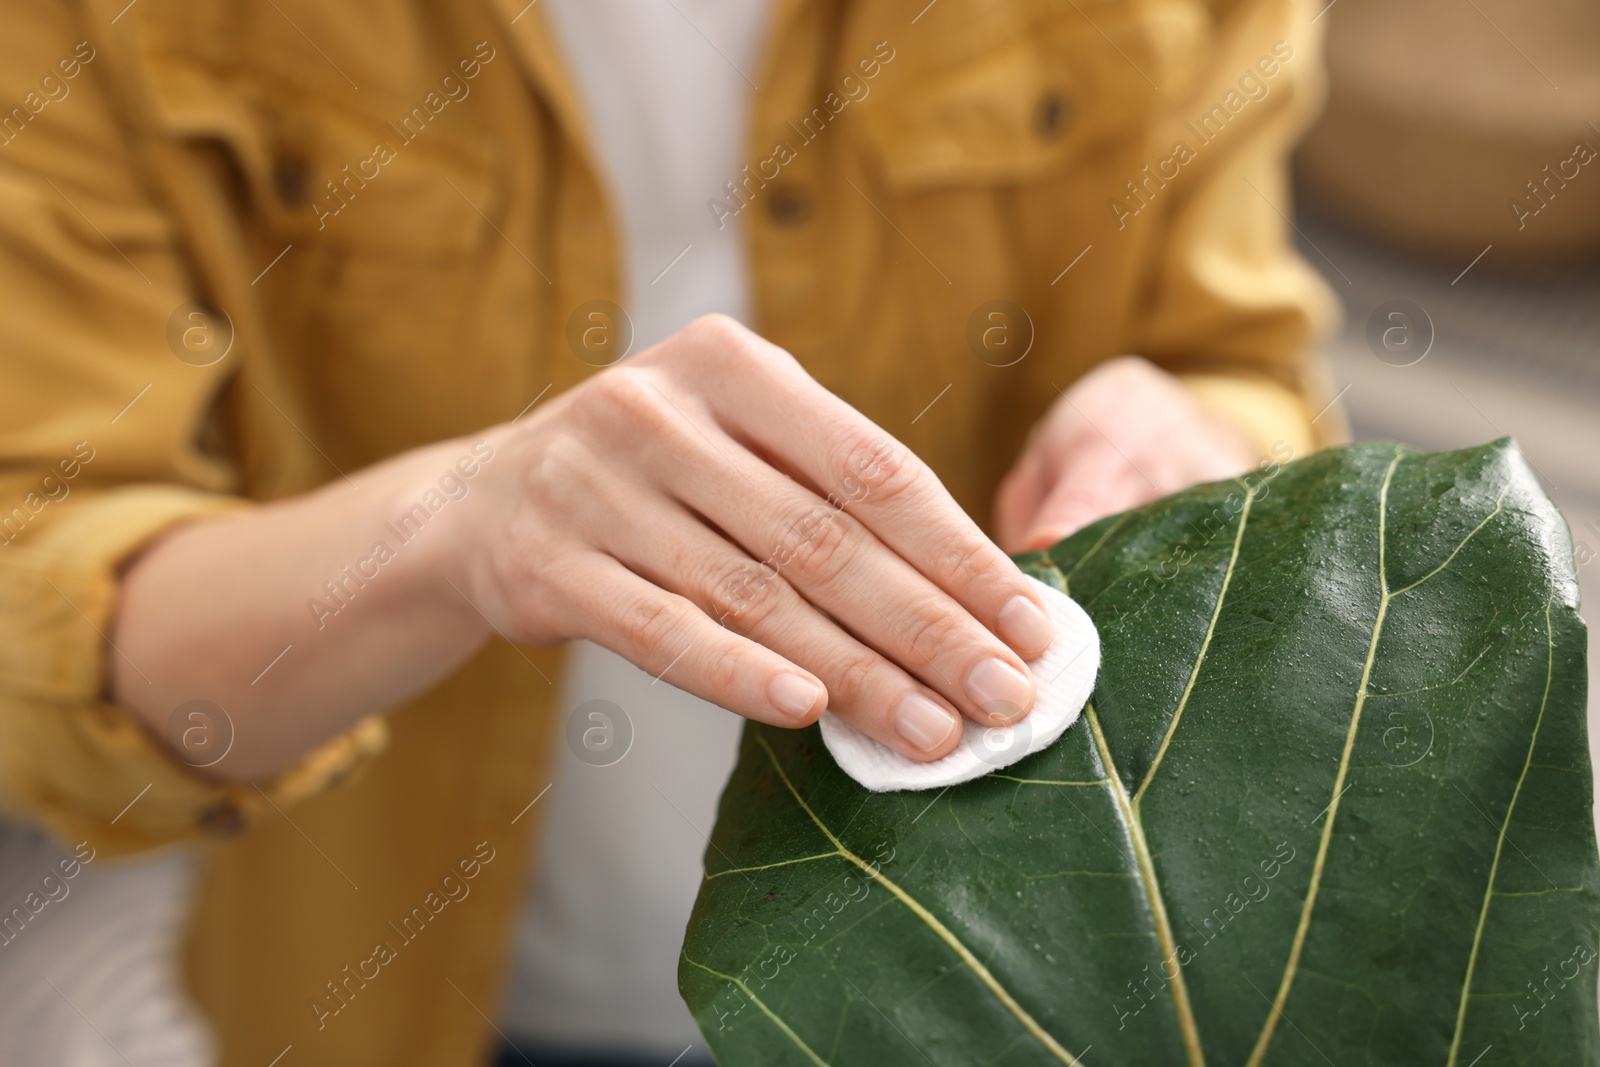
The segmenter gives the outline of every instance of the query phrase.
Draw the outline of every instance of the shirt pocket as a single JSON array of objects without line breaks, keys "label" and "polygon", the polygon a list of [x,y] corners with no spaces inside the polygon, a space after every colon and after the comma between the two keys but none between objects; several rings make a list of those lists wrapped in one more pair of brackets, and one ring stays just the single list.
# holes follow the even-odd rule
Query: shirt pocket
[{"label": "shirt pocket", "polygon": [[498,419],[511,378],[509,354],[492,351],[493,323],[480,302],[494,287],[492,247],[500,238],[492,221],[504,212],[505,184],[499,180],[499,155],[488,137],[451,121],[448,107],[430,113],[422,102],[368,83],[357,107],[339,88],[285,79],[279,70],[232,68],[226,76],[188,56],[166,56],[150,63],[156,118],[166,136],[208,146],[230,193],[250,262],[244,266],[276,359],[291,366],[309,417],[331,427],[325,449],[340,466],[370,462],[416,444],[464,432]]},{"label": "shirt pocket", "polygon": [[1139,142],[1162,109],[1183,94],[1193,79],[1210,30],[1208,16],[1195,0],[1147,0],[1064,6],[1058,3],[975,4],[964,0],[944,0],[956,10],[941,12],[941,32],[901,49],[909,68],[882,79],[874,94],[862,102],[858,125],[867,147],[892,192],[907,193],[952,186],[1026,183],[1064,173],[1075,163],[1117,143]]},{"label": "shirt pocket", "polygon": [[155,120],[162,134],[178,140],[207,143],[220,150],[233,181],[237,204],[247,225],[280,236],[378,252],[427,254],[471,248],[481,242],[489,224],[495,155],[484,137],[451,130],[448,116],[430,112],[422,104],[371,86],[360,109],[324,87],[295,83],[276,73],[240,68],[224,75],[211,64],[186,55],[146,56]]}]

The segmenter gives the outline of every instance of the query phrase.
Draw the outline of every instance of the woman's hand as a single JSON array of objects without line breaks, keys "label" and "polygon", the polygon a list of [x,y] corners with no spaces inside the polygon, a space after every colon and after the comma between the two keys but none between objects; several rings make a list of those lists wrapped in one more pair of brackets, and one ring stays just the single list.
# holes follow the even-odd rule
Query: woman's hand
[{"label": "woman's hand", "polygon": [[546,404],[519,424],[490,434],[497,455],[457,526],[459,582],[497,631],[530,645],[590,638],[671,683],[750,718],[788,728],[811,723],[829,706],[865,733],[915,760],[937,759],[958,744],[961,715],[989,725],[1014,721],[1031,708],[1035,691],[1023,659],[1044,650],[1052,637],[1049,617],[1017,567],[965,515],[927,467],[902,444],[815,382],[790,355],[729,319],[711,316]]},{"label": "woman's hand", "polygon": [[961,716],[991,725],[1019,719],[1034,703],[1033,682],[1024,662],[1051,641],[1051,621],[1024,576],[968,519],[924,464],[893,438],[816,383],[788,354],[726,318],[710,317],[505,425],[399,455],[305,494],[223,518],[189,522],[155,541],[126,567],[112,632],[111,692],[173,746],[173,710],[200,696],[221,706],[237,731],[232,749],[206,773],[239,781],[268,777],[366,715],[387,710],[453,672],[495,632],[532,645],[589,637],[651,673],[747,717],[785,726],[806,725],[829,706],[863,731],[916,760],[937,759],[959,744]]},{"label": "woman's hand", "polygon": [[1204,414],[1178,380],[1139,357],[1121,357],[1100,365],[1070,388],[1036,425],[1023,454],[999,488],[995,509],[1000,544],[1012,553],[1042,549],[1096,520],[1200,482],[1230,477],[1250,467],[1255,460],[1240,433]]}]

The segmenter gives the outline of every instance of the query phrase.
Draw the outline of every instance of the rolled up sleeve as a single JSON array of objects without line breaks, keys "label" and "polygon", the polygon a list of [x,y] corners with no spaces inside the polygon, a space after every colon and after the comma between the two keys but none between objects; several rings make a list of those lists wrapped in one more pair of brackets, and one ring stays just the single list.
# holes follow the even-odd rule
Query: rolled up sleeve
[{"label": "rolled up sleeve", "polygon": [[[1239,429],[1262,456],[1282,455],[1281,442],[1300,454],[1344,440],[1348,433],[1315,346],[1337,318],[1337,306],[1325,284],[1295,250],[1289,183],[1289,156],[1298,137],[1321,106],[1323,82],[1320,25],[1311,21],[1315,9],[1297,0],[1258,0],[1242,4],[1216,4],[1215,37],[1205,61],[1205,73],[1154,142],[1165,154],[1180,141],[1193,152],[1177,177],[1131,225],[1159,227],[1156,243],[1162,250],[1142,288],[1148,297],[1131,348],[1181,377],[1205,410]],[[1216,105],[1230,118],[1209,140],[1201,140],[1194,124]],[[1252,94],[1239,88],[1247,76]]]},{"label": "rolled up sleeve", "polygon": [[229,832],[260,812],[322,790],[384,744],[384,725],[371,719],[308,755],[271,782],[243,786],[214,781],[181,762],[127,710],[109,701],[107,675],[121,566],[173,525],[249,509],[228,438],[228,389],[241,352],[204,366],[180,357],[170,329],[201,294],[177,227],[144,177],[132,138],[116,120],[105,58],[66,4],[6,4],[8,27],[0,42],[0,99],[22,101],[27,117],[0,132],[0,289],[9,307],[0,318],[0,811],[114,852],[149,847],[206,831]]}]

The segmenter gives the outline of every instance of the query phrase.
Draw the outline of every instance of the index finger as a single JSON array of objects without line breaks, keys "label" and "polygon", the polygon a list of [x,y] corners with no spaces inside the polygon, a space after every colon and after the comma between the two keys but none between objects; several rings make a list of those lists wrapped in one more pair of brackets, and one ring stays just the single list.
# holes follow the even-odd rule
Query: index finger
[{"label": "index finger", "polygon": [[763,388],[712,397],[716,415],[725,428],[860,520],[883,542],[1026,659],[1048,647],[1053,633],[1049,614],[1021,572],[958,505],[925,462],[895,438],[817,382],[791,356],[751,333],[746,342],[769,350],[755,354],[771,371]]}]

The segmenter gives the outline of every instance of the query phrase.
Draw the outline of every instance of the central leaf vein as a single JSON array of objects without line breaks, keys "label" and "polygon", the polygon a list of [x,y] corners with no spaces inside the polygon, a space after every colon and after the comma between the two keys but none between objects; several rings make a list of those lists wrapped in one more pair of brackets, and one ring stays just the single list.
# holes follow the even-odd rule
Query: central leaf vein
[{"label": "central leaf vein", "polygon": [[1378,499],[1378,551],[1380,598],[1333,788],[1333,798],[1325,810],[1325,821],[1306,896],[1281,979],[1265,1022],[1245,1067],[1258,1067],[1272,1040],[1295,977],[1313,913],[1340,803],[1346,788],[1345,783],[1364,706],[1375,656],[1391,596],[1387,584],[1386,549],[1387,500],[1393,476],[1402,456],[1402,450],[1398,448],[1383,477]]},{"label": "central leaf vein", "polygon": [[1403,455],[1403,449],[1398,448],[1385,473],[1378,497],[1378,568],[1380,599],[1338,769],[1333,785],[1333,798],[1325,810],[1325,821],[1307,892],[1283,974],[1269,1013],[1245,1067],[1259,1067],[1272,1040],[1295,979],[1314,910],[1342,798],[1348,789],[1346,781],[1365,703],[1369,696],[1370,679],[1389,606],[1394,599],[1418,588],[1444,570],[1466,546],[1497,515],[1503,511],[1503,501],[1510,488],[1509,482],[1496,501],[1496,505],[1452,550],[1440,564],[1420,578],[1397,589],[1391,589],[1388,582],[1386,545],[1388,496],[1394,473]]}]

